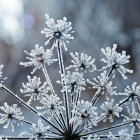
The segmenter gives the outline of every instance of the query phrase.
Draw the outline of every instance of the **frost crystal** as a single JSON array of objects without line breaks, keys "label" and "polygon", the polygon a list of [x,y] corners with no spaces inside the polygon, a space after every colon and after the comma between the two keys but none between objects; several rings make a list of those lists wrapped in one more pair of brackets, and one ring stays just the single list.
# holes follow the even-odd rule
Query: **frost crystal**
[{"label": "frost crystal", "polygon": [[118,133],[120,137],[120,139],[118,140],[132,140],[131,136],[132,138],[132,135],[127,132],[129,130],[125,129],[122,129],[124,130],[120,130]]},{"label": "frost crystal", "polygon": [[109,132],[108,138],[111,140],[119,140],[115,137],[116,136],[111,133],[113,132]]},{"label": "frost crystal", "polygon": [[[130,105],[132,105],[132,109],[130,109],[127,105],[126,108],[127,106],[127,111],[129,116],[127,116],[123,114],[122,115],[124,118],[124,122],[130,122],[130,126],[133,126],[132,131],[136,130],[135,129],[135,125],[136,126],[140,129],[140,115],[138,111],[136,111],[136,108],[135,103],[131,102],[133,103]],[[140,108],[139,109],[140,111]]]},{"label": "frost crystal", "polygon": [[129,86],[128,86],[125,88],[123,93],[119,93],[119,95],[124,95],[128,97],[128,98],[133,100],[134,99],[140,96],[140,86],[136,84],[138,83],[134,82],[131,87]]},{"label": "frost crystal", "polygon": [[13,106],[9,106],[5,101],[4,106],[1,106],[0,109],[5,113],[0,113],[0,124],[3,124],[7,122],[7,124],[3,126],[5,127],[3,128],[8,128],[9,126],[10,125],[11,125],[12,131],[13,133],[14,129],[14,126],[15,124],[20,125],[21,123],[21,121],[19,121],[24,119],[24,117],[20,115],[22,115],[21,109],[17,107],[17,104],[13,104]]},{"label": "frost crystal", "polygon": [[45,35],[48,40],[45,43],[46,46],[52,39],[54,42],[54,43],[52,47],[53,50],[53,48],[58,46],[58,42],[60,46],[64,46],[64,49],[67,50],[66,44],[64,43],[69,43],[69,41],[67,40],[74,39],[74,37],[70,34],[75,32],[73,31],[72,30],[72,25],[71,27],[72,23],[71,22],[67,22],[67,18],[65,17],[61,20],[57,20],[57,23],[55,23],[54,19],[50,18],[48,14],[45,15],[47,21],[46,22],[47,28],[43,28],[45,29],[41,31],[42,34],[46,34]]},{"label": "frost crystal", "polygon": [[[90,135],[88,136],[86,140],[96,140],[100,140],[100,136],[99,138],[98,135],[95,134],[94,136]],[[80,138],[80,140],[85,140],[84,138]],[[93,139],[93,137],[94,137],[94,138]]]},{"label": "frost crystal", "polygon": [[32,132],[31,133],[27,132],[23,132],[19,135],[21,136],[26,135],[24,136],[28,136],[31,138],[28,140],[34,140],[32,139],[39,140],[46,139],[48,136],[49,135],[48,132],[50,128],[50,126],[45,127],[39,118],[38,123],[38,125],[34,124],[32,126],[31,130]]},{"label": "frost crystal", "polygon": [[38,79],[35,75],[32,79],[30,76],[27,76],[28,82],[26,84],[22,83],[24,89],[20,89],[20,92],[24,94],[26,95],[24,96],[29,96],[30,98],[28,102],[29,104],[33,101],[32,100],[36,101],[34,100],[40,100],[42,96],[46,95],[48,92],[50,88],[47,86],[47,82],[44,82],[41,86],[41,81],[39,77]]},{"label": "frost crystal", "polygon": [[114,99],[111,99],[111,101],[108,97],[107,100],[107,101],[102,104],[101,107],[104,111],[105,109],[105,113],[102,113],[105,114],[106,113],[107,114],[105,120],[104,118],[105,123],[108,118],[110,122],[113,122],[113,116],[115,116],[119,117],[119,113],[122,111],[122,107],[121,107],[117,105],[118,104],[114,105]]},{"label": "frost crystal", "polygon": [[2,71],[3,65],[1,63],[0,68],[0,78],[2,78]]},{"label": "frost crystal", "polygon": [[42,107],[37,107],[37,109],[44,109],[45,111],[41,113],[44,113],[42,114],[47,113],[51,111],[52,112],[56,112],[56,113],[63,109],[62,105],[61,107],[62,101],[61,102],[59,97],[56,96],[58,95],[51,95],[53,94],[49,95],[51,96],[47,95],[44,97],[41,98],[43,99],[39,102],[44,106]]},{"label": "frost crystal", "polygon": [[82,101],[79,101],[77,105],[76,110],[73,110],[73,113],[75,113],[75,117],[71,120],[75,120],[78,124],[84,123],[83,122],[87,125],[86,126],[91,123],[93,123],[93,125],[96,125],[96,121],[98,117],[98,115],[96,111],[95,113],[96,107],[93,107],[91,103],[90,102],[81,100]]},{"label": "frost crystal", "polygon": [[116,94],[116,91],[113,89],[116,89],[116,87],[112,87],[112,81],[108,82],[109,78],[107,75],[107,71],[104,71],[104,72],[99,75],[101,76],[98,76],[98,80],[95,78],[92,79],[96,82],[93,82],[88,79],[87,78],[87,82],[93,85],[93,88],[97,88],[98,89],[98,93],[99,92],[102,94],[106,93],[111,95]]},{"label": "frost crystal", "polygon": [[73,60],[70,61],[74,64],[72,65],[68,65],[70,66],[66,68],[66,70],[71,68],[75,68],[76,71],[81,70],[81,71],[86,73],[88,71],[92,72],[96,70],[96,65],[94,64],[95,60],[96,59],[91,59],[91,56],[86,55],[88,54],[81,53],[81,55],[77,52],[74,53],[76,54],[70,53],[70,54],[73,59]]},{"label": "frost crystal", "polygon": [[7,79],[5,78],[3,78],[2,75],[2,68],[4,67],[2,63],[0,66],[0,89],[2,86],[3,80]]},{"label": "frost crystal", "polygon": [[[69,70],[67,73],[67,75],[62,79],[66,82],[66,86],[64,87],[63,87],[62,91],[65,91],[66,90],[72,94],[79,92],[81,92],[81,91],[86,89],[84,88],[85,84],[85,79],[83,78],[83,74],[82,74],[78,72],[72,72],[72,74]],[[62,82],[58,81],[56,82],[60,83]]]},{"label": "frost crystal", "polygon": [[35,50],[31,50],[31,51],[29,54],[26,50],[25,52],[26,54],[30,56],[31,57],[25,57],[30,61],[28,62],[21,62],[20,65],[24,65],[25,67],[32,66],[33,64],[34,68],[32,72],[32,75],[37,69],[41,69],[43,65],[47,63],[49,65],[55,61],[57,61],[56,59],[52,59],[52,55],[53,55],[51,50],[49,49],[46,50],[46,52],[42,46],[40,48],[38,44],[35,45]]},{"label": "frost crystal", "polygon": [[113,77],[115,77],[116,73],[117,70],[120,74],[121,74],[124,79],[127,79],[127,76],[125,75],[128,71],[128,73],[133,73],[133,70],[128,69],[123,66],[125,64],[129,63],[129,60],[130,56],[125,54],[127,53],[124,51],[123,50],[121,55],[121,53],[117,53],[116,48],[117,50],[117,44],[114,44],[112,49],[109,47],[108,47],[105,49],[102,48],[101,50],[102,52],[106,57],[106,58],[105,60],[104,58],[100,60],[107,64],[107,66],[104,66],[103,69],[105,69],[109,67],[110,69],[111,67],[111,72],[113,73]]}]

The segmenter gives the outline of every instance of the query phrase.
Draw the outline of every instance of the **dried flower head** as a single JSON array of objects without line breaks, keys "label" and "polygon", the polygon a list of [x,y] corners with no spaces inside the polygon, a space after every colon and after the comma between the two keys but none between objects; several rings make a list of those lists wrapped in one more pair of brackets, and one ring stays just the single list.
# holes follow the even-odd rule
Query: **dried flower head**
[{"label": "dried flower head", "polygon": [[120,95],[124,95],[128,97],[130,99],[128,100],[133,100],[138,97],[140,96],[140,86],[136,84],[138,83],[134,82],[131,87],[129,86],[127,86],[124,90],[124,92],[118,94]]},{"label": "dried flower head", "polygon": [[[78,92],[82,92],[81,91],[86,89],[84,88],[85,84],[85,79],[83,78],[83,74],[82,74],[78,72],[72,72],[72,74],[69,70],[67,73],[67,75],[62,79],[66,82],[66,86],[64,87],[63,87],[62,91],[65,91],[66,90],[72,94],[74,94]],[[57,83],[62,83],[59,81],[57,81]]]},{"label": "dried flower head", "polygon": [[29,62],[21,62],[20,65],[24,65],[25,67],[32,66],[33,64],[34,68],[32,72],[32,75],[37,69],[41,69],[43,65],[47,63],[49,65],[54,62],[58,60],[52,58],[52,54],[53,55],[51,50],[50,49],[44,50],[45,49],[41,46],[40,48],[38,44],[35,45],[35,50],[31,50],[31,52],[29,53],[26,51],[24,51],[26,54],[30,56],[31,57],[27,57],[25,58],[29,60]]},{"label": "dried flower head", "polygon": [[118,140],[132,140],[132,134],[129,134],[127,129],[123,129],[119,131],[118,132],[119,137],[120,135],[120,139]]},{"label": "dried flower head", "polygon": [[43,112],[42,113],[42,114],[50,112],[52,112],[61,113],[59,112],[63,110],[63,106],[61,106],[62,102],[61,100],[60,102],[60,98],[55,94],[56,95],[50,94],[52,95],[47,95],[41,98],[43,99],[39,102],[44,106],[40,107],[37,107],[37,109],[40,109],[45,111]]},{"label": "dried flower head", "polygon": [[93,84],[93,88],[98,89],[98,92],[102,93],[100,94],[105,94],[105,93],[110,95],[114,95],[115,94],[116,96],[116,90],[115,92],[116,87],[112,87],[112,81],[108,81],[109,79],[107,72],[108,71],[104,71],[104,72],[99,75],[101,76],[98,76],[98,80],[95,78],[92,79],[96,82],[93,82],[88,79],[87,78],[87,82],[91,84],[92,86]]},{"label": "dried flower head", "polygon": [[97,125],[96,122],[96,121],[98,117],[98,115],[96,111],[96,107],[93,107],[91,103],[90,102],[81,100],[82,101],[79,101],[77,105],[76,110],[74,108],[73,113],[74,114],[75,114],[74,118],[71,119],[75,121],[79,124],[84,123],[85,123],[85,127],[89,124],[93,123],[93,125]]},{"label": "dried flower head", "polygon": [[126,51],[122,51],[122,54],[117,52],[116,50],[117,48],[117,44],[114,44],[112,49],[109,47],[108,47],[105,49],[102,48],[101,50],[102,52],[106,57],[106,58],[105,60],[104,58],[100,60],[107,64],[107,66],[104,66],[103,69],[110,68],[111,68],[111,72],[113,75],[114,78],[116,74],[116,70],[117,71],[121,74],[124,79],[127,79],[127,76],[125,75],[128,71],[128,73],[133,73],[133,70],[128,69],[123,66],[125,64],[129,63],[129,60],[130,56],[128,55],[126,55]]},{"label": "dried flower head", "polygon": [[45,127],[40,118],[38,121],[38,125],[34,124],[32,124],[31,132],[23,132],[19,135],[22,136],[24,136],[22,135],[27,136],[31,138],[28,140],[34,140],[32,139],[37,140],[47,139],[50,134],[48,134],[49,132],[50,126],[47,126]]},{"label": "dried flower head", "polygon": [[102,104],[101,107],[101,108],[106,112],[101,114],[106,114],[106,117],[104,119],[105,123],[108,118],[110,122],[113,122],[113,117],[115,116],[119,117],[119,113],[122,111],[122,107],[118,106],[118,104],[114,105],[114,99],[111,99],[107,98],[107,101]]},{"label": "dried flower head", "polygon": [[131,110],[130,108],[127,103],[127,106],[126,104],[128,115],[121,114],[123,115],[120,115],[124,117],[124,122],[130,122],[130,126],[133,126],[132,131],[134,131],[136,126],[140,129],[140,116],[139,112],[140,108],[139,108],[140,106],[138,105],[139,106],[138,108],[139,110],[137,112],[136,107],[136,103],[132,102],[131,105]]},{"label": "dried flower head", "polygon": [[74,33],[74,31],[72,31],[72,23],[67,21],[67,18],[65,17],[61,20],[57,20],[57,23],[55,23],[54,19],[50,18],[48,14],[45,14],[46,20],[47,20],[46,22],[47,28],[43,28],[45,29],[41,31],[42,34],[46,34],[45,35],[48,40],[45,43],[46,46],[51,40],[55,40],[54,41],[52,48],[53,50],[53,48],[58,46],[58,42],[60,46],[64,46],[64,49],[67,50],[66,44],[64,43],[69,43],[69,41],[67,41],[75,38],[70,34]]},{"label": "dried flower head", "polygon": [[70,61],[74,64],[72,65],[68,65],[70,66],[65,69],[67,70],[73,68],[75,68],[76,71],[80,70],[81,71],[86,73],[88,71],[92,72],[96,70],[96,65],[94,64],[95,60],[96,59],[92,59],[91,56],[86,55],[88,54],[83,53],[79,54],[78,52],[75,52],[75,54],[71,53],[70,54],[73,59],[73,60]]},{"label": "dried flower head", "polygon": [[1,110],[5,113],[0,113],[0,124],[4,124],[6,123],[8,124],[4,125],[4,128],[8,128],[9,126],[10,125],[11,125],[12,131],[13,133],[14,129],[14,126],[15,124],[20,125],[21,123],[21,121],[19,121],[24,119],[24,117],[20,115],[22,115],[21,109],[17,107],[17,104],[13,104],[12,106],[9,106],[5,101],[4,106],[1,106],[0,109]]},{"label": "dried flower head", "polygon": [[32,78],[29,76],[27,76],[28,82],[26,84],[22,83],[22,85],[24,89],[20,89],[20,92],[24,94],[26,95],[24,96],[29,96],[30,98],[28,102],[29,105],[33,100],[35,101],[38,100],[41,100],[42,96],[46,95],[50,89],[47,85],[47,82],[44,82],[41,86],[41,82],[40,78],[39,78],[35,76]]}]

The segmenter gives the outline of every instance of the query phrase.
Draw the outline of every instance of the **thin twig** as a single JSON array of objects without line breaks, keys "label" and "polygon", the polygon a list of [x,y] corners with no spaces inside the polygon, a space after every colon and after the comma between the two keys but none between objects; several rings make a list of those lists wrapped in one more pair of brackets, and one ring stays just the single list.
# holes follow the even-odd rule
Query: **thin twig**
[{"label": "thin twig", "polygon": [[112,129],[126,125],[130,124],[131,123],[133,122],[127,122],[122,124],[121,124],[109,127],[101,129],[87,133],[86,133],[80,136],[86,136],[91,134],[100,132]]},{"label": "thin twig", "polygon": [[[58,56],[59,64],[61,75],[61,80],[62,78],[62,74],[64,76],[65,75],[64,64],[63,65],[62,51],[58,40],[58,48],[57,46]],[[68,129],[69,127],[69,114],[68,103],[67,94],[67,90],[64,90],[64,98],[66,110],[67,123]],[[65,81],[62,81],[62,86],[65,87],[66,85]]]},{"label": "thin twig", "polygon": [[34,113],[44,120],[49,124],[55,129],[61,133],[62,134],[64,133],[61,131],[49,121],[44,117],[42,115],[38,115],[40,114],[33,108],[27,104],[20,98],[16,95],[10,90],[5,86],[3,84],[2,89],[4,90],[17,100],[17,101],[21,103],[26,107],[32,111]]},{"label": "thin twig", "polygon": [[45,64],[43,64],[42,69],[45,76],[48,84],[51,89],[52,94],[53,94],[54,96],[55,92],[53,88],[52,84],[47,71]]}]

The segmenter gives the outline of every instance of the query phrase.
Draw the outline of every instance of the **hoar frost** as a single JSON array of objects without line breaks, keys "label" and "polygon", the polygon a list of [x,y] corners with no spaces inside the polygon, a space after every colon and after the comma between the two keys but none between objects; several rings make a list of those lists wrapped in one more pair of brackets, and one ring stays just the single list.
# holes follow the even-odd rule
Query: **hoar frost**
[{"label": "hoar frost", "polygon": [[[44,74],[45,80],[43,83],[41,78],[36,76],[27,76],[27,83],[22,83],[23,87],[19,90],[25,97],[29,97],[28,101],[25,102],[3,84],[2,71],[3,65],[0,65],[0,85],[1,91],[6,91],[20,103],[26,107],[39,118],[37,123],[26,121],[22,115],[21,109],[14,103],[11,107],[6,103],[0,107],[0,123],[4,128],[8,128],[11,125],[13,132],[15,124],[22,124],[24,123],[31,126],[30,131],[22,132],[17,138],[15,135],[14,139],[18,139],[22,138],[39,140],[46,139],[75,140],[98,140],[104,138],[104,139],[119,140],[130,140],[135,136],[139,136],[140,133],[136,133],[136,128],[140,129],[140,116],[139,112],[140,106],[138,98],[140,94],[140,86],[136,82],[132,83],[132,86],[127,86],[122,93],[113,83],[111,77],[115,78],[117,70],[122,75],[123,79],[127,78],[126,73],[132,73],[133,71],[123,66],[129,62],[130,56],[123,50],[121,54],[116,51],[118,45],[114,44],[112,48],[110,47],[100,49],[106,58],[100,59],[107,65],[100,69],[99,70],[95,64],[95,59],[85,53],[71,52],[70,54],[72,58],[72,64],[64,68],[63,55],[62,46],[67,51],[66,43],[73,39],[72,32],[73,34],[72,23],[67,21],[66,16],[61,20],[57,20],[56,22],[46,14],[46,24],[47,26],[41,33],[45,35],[47,39],[44,45],[53,44],[50,50],[36,44],[34,49],[29,52],[25,51],[28,56],[28,62],[21,62],[20,64],[26,67],[33,66],[32,75],[38,68],[42,70],[40,74]],[[61,91],[55,91],[47,70],[49,65],[59,59],[59,71],[61,79],[56,80],[60,84]],[[89,95],[85,89],[87,88],[87,82],[92,86],[91,92],[92,97],[87,101],[82,100],[83,95]],[[121,122],[121,117],[124,121],[122,123],[115,125],[112,123],[115,119],[117,115]],[[93,72],[93,81],[87,78],[85,74],[89,72]],[[38,101],[39,103],[34,109],[31,105],[31,101]],[[104,123],[109,119],[109,127],[104,127]],[[103,70],[98,77],[94,73],[95,69],[97,73],[101,70]],[[111,132],[116,128],[118,129],[118,133],[114,134]],[[9,136],[0,135],[0,139],[5,139]],[[54,55],[54,47],[57,47],[57,55]],[[127,125],[129,132],[125,129],[121,130],[122,126],[126,127]],[[125,106],[128,112],[122,111]],[[109,130],[109,134],[104,132]],[[57,59],[52,57],[57,56]],[[115,99],[116,96],[120,98]],[[98,100],[101,99],[102,103]],[[120,102],[116,102],[120,99]]]}]

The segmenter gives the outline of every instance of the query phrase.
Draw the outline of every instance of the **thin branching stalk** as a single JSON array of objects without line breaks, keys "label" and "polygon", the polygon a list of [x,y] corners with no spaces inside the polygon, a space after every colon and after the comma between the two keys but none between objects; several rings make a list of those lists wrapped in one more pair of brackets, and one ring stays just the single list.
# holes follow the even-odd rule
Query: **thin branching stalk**
[{"label": "thin branching stalk", "polygon": [[42,69],[45,76],[48,84],[50,88],[53,95],[55,94],[55,92],[53,88],[52,84],[47,71],[45,64],[43,64]]},{"label": "thin branching stalk", "polygon": [[[96,133],[101,132],[112,129],[117,128],[122,126],[131,124],[133,122],[127,122],[125,123],[124,123],[113,126],[102,129],[101,129],[87,133],[86,133],[80,136],[85,136]],[[80,133],[81,133],[81,132],[80,131]]]},{"label": "thin branching stalk", "polygon": [[[34,124],[31,122],[26,120],[22,120],[15,118],[13,119],[20,121],[24,123],[32,126]],[[62,135],[51,130],[47,130],[47,131],[57,135],[59,136],[63,136]],[[37,127],[38,127],[38,126],[37,125]]]},{"label": "thin branching stalk", "polygon": [[33,108],[27,104],[21,99],[10,90],[5,86],[3,84],[2,89],[4,90],[17,100],[17,101],[21,103],[26,107],[31,110],[31,111],[37,115],[42,119],[44,120],[49,124],[55,129],[61,133],[62,134],[64,133],[61,131],[49,121],[44,117],[42,115],[38,115],[40,114]]},{"label": "thin branching stalk", "polygon": [[[96,92],[91,101],[92,105],[94,106],[100,96],[102,92],[102,90],[100,90]],[[106,78],[105,82],[105,84],[107,80],[110,76],[113,71],[114,67],[113,65],[112,67],[108,73],[108,74]]]},{"label": "thin branching stalk", "polygon": [[102,92],[101,90],[98,90],[95,94],[91,101],[92,105],[94,106],[100,96]]},{"label": "thin branching stalk", "polygon": [[[96,123],[98,123],[105,118],[108,113],[104,113],[106,114],[100,116],[96,121]],[[87,129],[83,129],[79,132],[81,133],[87,130],[88,130],[88,128],[92,126],[94,123],[89,124],[86,128]]]},{"label": "thin branching stalk", "polygon": [[[61,75],[61,79],[63,75],[64,77],[65,75],[64,65],[63,62],[62,51],[58,40],[58,48],[57,46],[58,56],[59,64]],[[67,123],[68,129],[69,127],[69,115],[68,102],[67,90],[65,90],[64,93],[64,100],[66,109]],[[62,84],[62,86],[65,87],[66,85],[65,81],[63,79]]]},{"label": "thin branching stalk", "polygon": [[[107,138],[111,135],[101,135],[97,137],[103,139],[106,138]],[[140,134],[140,133],[132,133],[134,134],[130,134],[134,137],[135,136],[139,136]],[[114,137],[119,138],[121,136],[119,135],[113,135]],[[87,137],[82,137],[83,139],[87,139]],[[91,136],[91,138],[95,138],[95,136]]]}]

